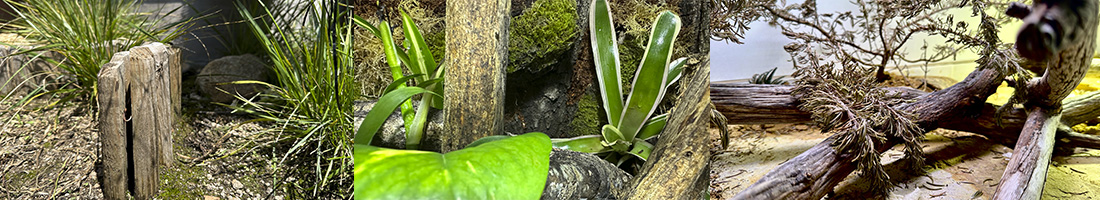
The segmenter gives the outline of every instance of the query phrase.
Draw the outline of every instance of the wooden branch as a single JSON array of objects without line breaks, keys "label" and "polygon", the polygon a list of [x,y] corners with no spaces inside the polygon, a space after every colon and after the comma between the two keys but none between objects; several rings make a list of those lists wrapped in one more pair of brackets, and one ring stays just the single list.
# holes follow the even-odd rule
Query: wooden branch
[{"label": "wooden branch", "polygon": [[993,199],[1004,200],[1027,199],[1037,199],[1041,196],[1046,177],[1047,170],[1054,147],[1055,135],[1061,116],[1059,112],[1035,107],[1030,114],[1026,124],[1020,134],[1019,140],[1013,149],[1012,157],[1005,170],[999,183]]},{"label": "wooden branch", "polygon": [[446,13],[446,21],[455,23],[446,23],[446,61],[444,94],[445,129],[450,133],[441,135],[443,153],[460,149],[477,139],[482,137],[501,133],[504,100],[505,68],[507,64],[507,54],[509,14],[511,0],[447,0]]},{"label": "wooden branch", "polygon": [[[800,155],[785,162],[737,195],[732,199],[783,199],[787,198],[808,199],[820,199],[831,190],[842,180],[856,168],[854,163],[850,161],[851,155],[838,154],[830,145],[836,140],[836,136],[828,138]],[[942,90],[922,95],[910,103],[894,106],[898,109],[913,113],[917,116],[914,120],[923,130],[930,130],[935,128],[941,120],[955,120],[981,111],[986,98],[995,91],[1004,75],[992,69],[986,69],[973,71],[963,82]],[[877,144],[876,149],[881,152],[897,144],[897,141],[889,140],[884,144]]]},{"label": "wooden branch", "polygon": [[688,74],[681,81],[681,92],[678,96],[678,103],[673,107],[666,127],[659,139],[649,159],[643,166],[641,171],[624,191],[621,199],[676,199],[686,197],[693,197],[699,195],[699,188],[707,188],[697,185],[699,179],[708,176],[706,166],[710,159],[708,128],[710,112],[707,108],[710,101],[708,84],[709,78],[709,59],[702,59],[701,63],[685,70]]}]

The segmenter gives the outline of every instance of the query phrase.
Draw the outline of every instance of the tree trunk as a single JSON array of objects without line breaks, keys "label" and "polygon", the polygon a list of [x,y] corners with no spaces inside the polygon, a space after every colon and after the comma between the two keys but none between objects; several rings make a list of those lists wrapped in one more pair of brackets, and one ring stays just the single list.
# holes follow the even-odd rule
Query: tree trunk
[{"label": "tree trunk", "polygon": [[449,132],[441,135],[442,144],[441,151],[444,153],[460,149],[479,138],[499,133],[502,125],[505,71],[507,64],[507,47],[510,0],[448,0],[446,8],[446,53],[445,68],[444,111],[445,115],[444,126]]}]

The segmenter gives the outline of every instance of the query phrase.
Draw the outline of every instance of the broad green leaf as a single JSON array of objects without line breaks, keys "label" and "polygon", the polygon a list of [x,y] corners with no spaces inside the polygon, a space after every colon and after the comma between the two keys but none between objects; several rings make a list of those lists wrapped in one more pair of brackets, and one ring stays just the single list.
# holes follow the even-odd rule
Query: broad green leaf
[{"label": "broad green leaf", "polygon": [[602,140],[601,136],[597,135],[586,135],[577,137],[562,139],[551,139],[554,148],[564,149],[569,150],[580,152],[589,153],[598,153],[610,151],[610,149],[602,145]]},{"label": "broad green leaf", "polygon": [[644,140],[648,140],[649,139],[656,136],[663,131],[664,127],[666,126],[668,113],[655,116],[646,122],[637,136],[637,138]]},{"label": "broad green leaf", "polygon": [[625,138],[631,139],[635,137],[643,124],[655,110],[665,94],[668,77],[668,66],[675,40],[680,29],[680,18],[669,11],[662,11],[655,20],[644,54],[633,81],[633,87],[624,107],[621,120],[617,126]]},{"label": "broad green leaf", "polygon": [[635,140],[635,144],[632,148],[628,153],[645,161],[647,160],[651,153],[654,145],[651,144],[643,140],[638,139],[640,140]]},{"label": "broad green leaf", "polygon": [[[501,140],[513,137],[514,136],[508,135],[490,135],[492,136],[487,136],[480,138],[469,144],[465,146],[465,148],[469,148],[474,147],[490,142],[494,141]],[[553,139],[550,140],[553,141]]]},{"label": "broad green leaf", "polygon": [[[402,20],[402,24],[408,45],[409,55],[410,63],[409,68],[413,73],[432,74],[436,69],[436,63],[430,51],[430,49],[415,24],[413,19],[403,10],[401,10]],[[424,80],[417,80],[420,82]]]},{"label": "broad green leaf", "polygon": [[355,144],[369,145],[375,134],[389,116],[397,107],[400,104],[406,100],[416,95],[425,93],[434,95],[438,95],[422,88],[416,87],[404,87],[387,93],[380,98],[370,110],[358,129],[354,140]]},{"label": "broad green leaf", "polygon": [[355,145],[353,154],[354,166],[354,199],[538,199],[544,188],[549,169],[550,139],[543,133],[530,133],[443,154],[432,152],[412,150],[396,150],[364,145]]},{"label": "broad green leaf", "polygon": [[606,113],[610,124],[618,125],[620,120],[623,107],[619,54],[616,43],[617,39],[612,21],[612,16],[609,5],[605,0],[596,0],[592,2],[589,13],[592,18],[589,22],[591,33],[591,42],[593,57],[605,112]]},{"label": "broad green leaf", "polygon": [[665,86],[666,90],[669,85],[675,84],[674,83],[681,77],[683,69],[686,63],[686,57],[682,57],[680,58],[675,60],[669,63],[669,71],[668,80]]}]

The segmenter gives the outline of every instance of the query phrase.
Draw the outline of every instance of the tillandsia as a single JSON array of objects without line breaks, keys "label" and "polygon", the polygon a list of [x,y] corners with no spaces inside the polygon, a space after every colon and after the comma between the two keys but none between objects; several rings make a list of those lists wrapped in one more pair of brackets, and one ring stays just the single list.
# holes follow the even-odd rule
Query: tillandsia
[{"label": "tillandsia", "polygon": [[[920,144],[924,133],[912,120],[913,115],[891,107],[904,102],[895,98],[890,98],[885,90],[878,87],[873,76],[867,76],[875,69],[862,67],[848,61],[832,62],[820,62],[827,56],[836,56],[828,54],[815,54],[804,46],[798,49],[788,49],[806,53],[795,57],[796,67],[795,77],[797,86],[793,93],[802,101],[800,109],[810,112],[815,122],[821,124],[823,132],[833,131],[838,137],[831,145],[839,153],[852,155],[851,159],[855,162],[864,175],[870,178],[872,186],[881,189],[885,187],[889,177],[882,166],[877,148],[886,142],[887,138],[899,138],[903,144],[906,157],[918,170],[923,163],[923,154]],[[863,74],[866,76],[854,76],[850,74]]]},{"label": "tillandsia", "polygon": [[[406,149],[418,149],[420,142],[425,130],[429,107],[438,109],[442,108],[443,80],[445,66],[437,65],[429,47],[411,17],[401,10],[402,21],[401,25],[406,36],[404,43],[405,50],[399,49],[393,39],[388,22],[383,21],[377,26],[371,25],[364,19],[358,16],[354,17],[353,22],[357,25],[368,29],[382,40],[387,62],[390,67],[394,80],[385,90],[384,94],[368,114],[357,132],[356,144],[368,144],[389,115],[399,105],[406,132]],[[420,94],[424,94],[415,110],[408,99]],[[403,75],[400,66],[403,62],[413,75]],[[406,85],[409,80],[415,80],[417,85]]]},{"label": "tillandsia", "polygon": [[603,107],[609,123],[603,126],[601,135],[582,136],[568,139],[555,139],[554,147],[589,153],[607,153],[605,159],[620,165],[631,157],[647,160],[654,146],[645,140],[656,137],[663,129],[667,120],[667,114],[653,115],[666,93],[668,86],[678,80],[685,64],[685,58],[671,60],[673,45],[681,27],[679,17],[668,10],[660,12],[656,18],[641,62],[636,73],[630,93],[624,102],[619,54],[609,5],[606,0],[595,0],[590,5],[590,22],[592,49]]}]

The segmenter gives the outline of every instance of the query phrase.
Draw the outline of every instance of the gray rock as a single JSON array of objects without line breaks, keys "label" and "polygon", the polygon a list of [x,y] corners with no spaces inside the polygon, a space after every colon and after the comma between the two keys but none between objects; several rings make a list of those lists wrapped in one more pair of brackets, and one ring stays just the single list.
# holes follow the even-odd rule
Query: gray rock
[{"label": "gray rock", "polygon": [[[372,145],[389,148],[400,149],[404,149],[405,145],[405,135],[404,124],[400,117],[400,111],[395,110],[390,115],[377,134],[378,137],[376,141],[372,141]],[[430,109],[427,121],[427,126],[424,135],[420,141],[421,150],[439,151],[440,140],[439,136],[442,132],[443,128],[443,115],[440,110]],[[367,114],[373,107],[377,100],[370,100],[368,101],[356,101],[354,104],[354,109],[352,117],[354,130],[358,130],[359,127]],[[415,99],[413,102],[414,109],[419,105]]]},{"label": "gray rock", "polygon": [[234,96],[238,94],[246,98],[252,97],[265,89],[265,86],[258,84],[228,84],[235,81],[252,80],[268,82],[267,78],[270,73],[270,69],[257,57],[250,54],[236,56],[227,56],[212,61],[206,65],[196,79],[196,82],[202,92],[215,102],[228,103],[236,99]]}]

